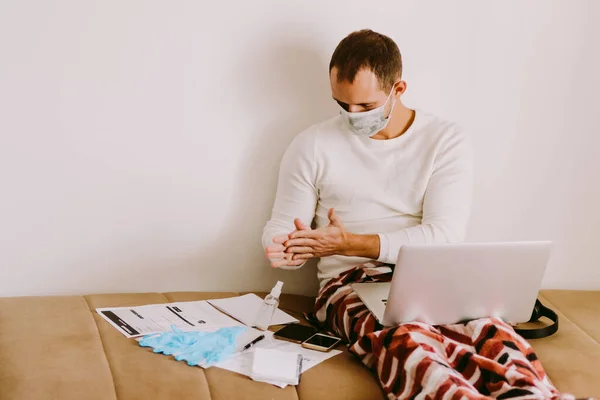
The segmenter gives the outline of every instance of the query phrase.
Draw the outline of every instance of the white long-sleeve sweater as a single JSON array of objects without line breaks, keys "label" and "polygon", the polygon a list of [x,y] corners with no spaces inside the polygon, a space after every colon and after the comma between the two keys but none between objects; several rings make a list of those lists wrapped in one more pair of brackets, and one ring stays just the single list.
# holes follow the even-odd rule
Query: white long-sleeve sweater
[{"label": "white long-sleeve sweater", "polygon": [[[296,136],[285,152],[281,163],[277,191],[271,218],[264,228],[262,242],[264,247],[270,245],[274,236],[294,231],[294,219],[299,218],[309,226],[314,218],[317,228],[328,225],[328,210],[333,207],[347,231],[357,234],[378,234],[380,239],[380,255],[378,261],[395,264],[399,250],[405,244],[416,244],[460,241],[464,238],[472,203],[473,169],[473,156],[466,135],[449,122],[417,110],[413,123],[403,135],[389,140],[379,140],[358,136],[348,130],[343,120],[338,116],[311,127]],[[368,260],[360,257],[331,256],[319,259],[318,276],[322,287],[328,279],[335,277],[344,271]]]}]

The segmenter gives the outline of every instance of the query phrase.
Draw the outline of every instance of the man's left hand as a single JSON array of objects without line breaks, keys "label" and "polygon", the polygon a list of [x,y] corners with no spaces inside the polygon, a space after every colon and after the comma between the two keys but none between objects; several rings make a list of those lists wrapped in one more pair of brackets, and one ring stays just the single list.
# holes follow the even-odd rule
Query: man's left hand
[{"label": "man's left hand", "polygon": [[[267,257],[271,262],[271,266],[274,268],[289,267],[298,267],[305,263],[307,259],[294,259],[294,253],[288,252],[284,244],[286,242],[290,239],[289,235],[280,235],[273,238],[273,245],[266,247],[266,253]],[[294,222],[297,231],[307,230],[311,230],[311,228],[303,223],[300,219],[296,219]]]},{"label": "man's left hand", "polygon": [[293,232],[289,235],[290,239],[284,243],[287,253],[293,253],[293,260],[316,258],[334,255],[346,255],[349,245],[349,238],[351,234],[347,232],[332,207],[329,211],[328,216],[330,221],[329,225],[324,228],[313,230],[298,230]]}]

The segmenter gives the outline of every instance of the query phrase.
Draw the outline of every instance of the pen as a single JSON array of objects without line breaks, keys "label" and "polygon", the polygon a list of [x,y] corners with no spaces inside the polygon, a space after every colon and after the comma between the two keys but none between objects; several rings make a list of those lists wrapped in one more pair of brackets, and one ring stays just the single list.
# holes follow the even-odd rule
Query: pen
[{"label": "pen", "polygon": [[260,341],[265,338],[265,335],[263,334],[261,335],[243,347],[242,351],[244,351],[248,349],[252,346]]}]

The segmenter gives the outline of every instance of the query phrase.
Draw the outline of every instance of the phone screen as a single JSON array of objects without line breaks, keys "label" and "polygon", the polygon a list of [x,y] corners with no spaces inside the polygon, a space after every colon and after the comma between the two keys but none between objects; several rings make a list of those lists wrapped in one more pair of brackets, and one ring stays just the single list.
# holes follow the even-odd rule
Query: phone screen
[{"label": "phone screen", "polygon": [[340,341],[340,339],[320,334],[314,334],[310,339],[305,341],[305,343],[310,344],[321,347],[328,348],[334,345],[338,342]]},{"label": "phone screen", "polygon": [[283,339],[287,339],[291,341],[299,343],[304,341],[312,336],[316,332],[315,328],[309,326],[297,324],[290,324],[281,329],[274,333],[275,337]]}]

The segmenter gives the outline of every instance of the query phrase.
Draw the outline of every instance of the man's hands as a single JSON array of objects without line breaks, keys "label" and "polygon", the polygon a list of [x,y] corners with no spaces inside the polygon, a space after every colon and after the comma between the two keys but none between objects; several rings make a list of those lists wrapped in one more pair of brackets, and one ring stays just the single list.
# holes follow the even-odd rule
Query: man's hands
[{"label": "man's hands", "polygon": [[[271,266],[274,268],[278,268],[288,266],[299,266],[306,262],[306,259],[293,259],[294,254],[287,251],[285,244],[290,238],[289,235],[280,235],[273,238],[273,245],[266,247],[266,256],[271,262]],[[312,229],[305,225],[298,218],[294,222],[296,229],[293,233],[305,230],[309,231]]]},{"label": "man's hands", "polygon": [[379,257],[379,237],[375,235],[356,235],[346,231],[333,208],[329,210],[328,217],[330,222],[326,227],[314,230],[304,224],[298,218],[294,222],[296,230],[286,235],[277,236],[273,240],[274,244],[266,248],[266,255],[271,261],[271,267],[278,268],[288,266],[299,266],[311,258],[335,255],[368,257],[376,259]]},{"label": "man's hands", "polygon": [[289,239],[283,244],[286,248],[286,252],[292,254],[292,260],[305,260],[316,257],[322,257],[334,255],[346,255],[349,245],[349,234],[345,229],[339,218],[335,215],[335,211],[333,208],[328,211],[328,216],[330,223],[324,228],[315,230],[309,229],[297,230],[289,234]]}]

